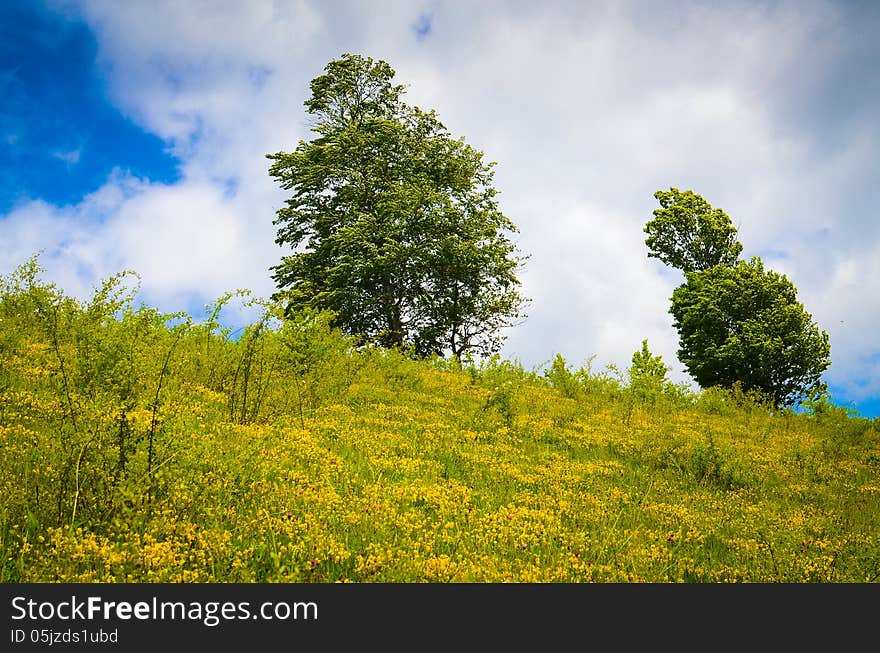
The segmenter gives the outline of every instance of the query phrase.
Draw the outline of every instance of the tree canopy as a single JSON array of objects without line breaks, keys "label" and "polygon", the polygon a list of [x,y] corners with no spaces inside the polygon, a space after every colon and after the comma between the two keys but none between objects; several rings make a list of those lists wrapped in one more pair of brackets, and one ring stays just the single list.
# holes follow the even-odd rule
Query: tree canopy
[{"label": "tree canopy", "polygon": [[770,397],[776,405],[790,404],[819,385],[821,376],[830,364],[830,346],[828,334],[819,330],[796,296],[796,288],[786,276],[764,269],[761,259],[756,257],[747,262],[741,261],[733,266],[719,266],[706,270],[687,273],[687,282],[673,292],[671,312],[680,336],[679,358],[697,382],[704,387],[720,385],[729,388],[738,382],[745,391],[756,390]]},{"label": "tree canopy", "polygon": [[777,405],[792,405],[814,391],[824,389],[820,378],[830,364],[830,346],[828,334],[818,328],[797,298],[796,288],[787,277],[766,269],[758,256],[747,262],[738,260],[742,247],[728,216],[692,192],[672,188],[668,193],[659,191],[655,194],[662,206],[645,228],[650,255],[684,271],[686,281],[673,292],[670,311],[680,338],[679,358],[693,378],[703,387],[740,385],[743,390],[761,392]]},{"label": "tree canopy", "polygon": [[520,318],[523,304],[516,272],[523,261],[510,238],[517,228],[498,208],[493,180],[494,164],[483,162],[483,153],[451,135],[433,111],[425,111],[402,102],[403,86],[391,84],[395,73],[388,63],[348,53],[326,65],[324,73],[311,81],[312,96],[304,104],[314,121],[312,141],[300,141],[295,151],[270,154],[270,175],[292,194],[277,213],[277,243],[295,250],[272,269],[279,293],[291,310],[304,306],[334,311],[337,327],[384,346],[410,346],[421,356],[436,353],[495,353],[504,341],[500,330]]},{"label": "tree canopy", "polygon": [[661,208],[653,211],[654,219],[647,223],[644,230],[648,235],[646,242],[649,249],[649,257],[654,257],[671,266],[686,272],[709,269],[718,265],[734,265],[742,250],[742,246],[736,238],[736,230],[727,214],[721,209],[714,208],[700,196],[689,190],[681,191],[671,187],[668,192],[658,190],[653,196],[660,201]]}]

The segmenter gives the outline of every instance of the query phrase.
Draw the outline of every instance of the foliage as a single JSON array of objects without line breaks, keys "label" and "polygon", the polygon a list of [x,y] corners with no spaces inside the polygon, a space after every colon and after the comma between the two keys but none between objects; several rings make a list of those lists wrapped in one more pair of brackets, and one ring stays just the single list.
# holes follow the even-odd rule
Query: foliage
[{"label": "foliage", "polygon": [[543,373],[554,388],[558,389],[565,396],[572,399],[576,398],[582,389],[581,384],[576,374],[569,370],[562,354],[557,354],[550,368]]},{"label": "foliage", "polygon": [[703,389],[697,398],[696,404],[699,409],[707,413],[723,415],[728,417],[773,414],[784,414],[788,409],[778,409],[767,396],[759,391],[751,390],[744,390],[740,382],[735,382],[731,387],[713,386]]},{"label": "foliage", "polygon": [[654,356],[649,350],[647,340],[643,340],[641,349],[633,354],[630,367],[628,371],[630,388],[644,395],[655,395],[663,390],[669,383],[666,375],[669,369],[663,361],[661,356]]},{"label": "foliage", "polygon": [[670,192],[656,191],[662,208],[654,211],[655,218],[645,225],[649,255],[684,271],[686,282],[674,291],[670,310],[680,339],[679,359],[702,388],[718,386],[767,395],[776,407],[796,404],[810,393],[822,389],[821,377],[830,364],[830,345],[827,333],[819,329],[797,299],[795,286],[784,276],[765,269],[760,258],[754,257],[748,262],[737,260],[742,248],[730,219],[721,209],[714,209],[700,195],[671,187]]},{"label": "foliage", "polygon": [[304,104],[315,120],[313,141],[301,141],[295,151],[270,154],[270,173],[291,196],[277,213],[277,243],[296,249],[273,268],[279,297],[293,313],[306,307],[334,312],[334,324],[346,332],[387,347],[410,347],[423,356],[448,352],[457,357],[467,352],[487,355],[498,351],[503,340],[500,330],[518,320],[523,302],[515,272],[522,261],[508,235],[517,232],[513,223],[499,211],[493,184],[493,163],[484,163],[482,153],[452,136],[432,111],[423,111],[402,102],[403,87],[391,84],[395,73],[388,63],[348,54],[327,64],[324,73],[311,82],[312,97]]},{"label": "foliage", "polygon": [[680,337],[679,359],[702,387],[720,386],[731,387],[738,382],[744,391],[757,391],[768,395],[776,405],[790,405],[820,385],[821,376],[830,364],[830,346],[827,333],[820,331],[797,298],[795,286],[784,276],[765,269],[759,257],[748,262],[740,262],[733,267],[721,266],[686,274],[687,282],[673,292],[671,311]]},{"label": "foliage", "polygon": [[545,381],[567,398],[583,401],[587,404],[594,405],[616,400],[624,394],[624,377],[613,363],[598,371],[593,370],[593,363],[595,355],[590,357],[580,368],[570,369],[562,354],[557,354],[549,368],[543,371],[543,377]]},{"label": "foliage", "polygon": [[809,397],[802,402],[801,406],[810,417],[815,421],[817,429],[826,434],[826,444],[833,448],[835,443],[859,443],[871,432],[880,430],[880,419],[876,418],[872,420],[860,416],[857,411],[848,406],[835,404],[831,399],[825,388],[820,388],[811,393]]},{"label": "foliage", "polygon": [[654,211],[654,219],[647,223],[644,230],[648,235],[646,242],[649,249],[649,257],[655,257],[667,264],[684,272],[707,270],[719,265],[730,266],[735,264],[742,250],[742,245],[736,240],[736,231],[725,211],[713,207],[700,196],[689,190],[680,191],[676,188],[670,188],[669,192],[657,191],[654,196],[661,203],[661,208]]},{"label": "foliage", "polygon": [[[479,362],[423,360],[377,346],[361,346],[332,326],[331,314],[289,311],[241,292],[223,296],[199,320],[135,305],[130,275],[116,275],[82,302],[41,281],[34,259],[0,282],[0,582],[875,582],[880,580],[880,437],[874,421],[854,418],[817,396],[808,413],[775,410],[737,389],[705,389],[695,404],[665,390],[651,403],[635,401],[612,371],[570,370],[561,356],[543,376],[496,356]],[[238,331],[219,325],[218,313],[233,300],[262,309],[254,323]]]}]

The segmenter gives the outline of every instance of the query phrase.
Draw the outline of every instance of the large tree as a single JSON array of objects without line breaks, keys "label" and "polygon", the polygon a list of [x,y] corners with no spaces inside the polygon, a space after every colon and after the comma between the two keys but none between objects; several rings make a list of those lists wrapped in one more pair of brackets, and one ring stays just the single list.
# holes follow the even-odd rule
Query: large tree
[{"label": "large tree", "polygon": [[792,405],[814,390],[822,389],[821,376],[830,364],[830,346],[828,334],[818,328],[797,298],[796,288],[787,277],[765,269],[761,258],[755,257],[748,262],[737,260],[743,246],[736,240],[736,230],[725,213],[719,209],[714,209],[697,194],[672,188],[668,194],[659,190],[656,195],[662,207],[645,227],[650,255],[684,271],[686,282],[674,290],[670,309],[680,340],[679,358],[690,374],[702,387],[739,385],[746,391],[757,391],[767,396],[777,405]]},{"label": "large tree", "polygon": [[424,111],[402,102],[403,86],[391,84],[395,73],[388,63],[347,53],[326,66],[323,74],[311,81],[311,98],[304,103],[313,120],[314,139],[300,142],[295,151],[270,154],[270,173],[291,196],[277,213],[277,243],[294,249],[273,270],[279,291],[276,296],[287,301],[290,309],[307,306],[334,311],[339,328],[385,346],[412,346],[418,354],[475,352],[484,355],[499,350],[502,340],[501,329],[517,321],[523,304],[516,272],[522,261],[509,237],[517,228],[500,212],[492,184],[494,163],[483,162],[483,154],[450,134],[433,111]]}]

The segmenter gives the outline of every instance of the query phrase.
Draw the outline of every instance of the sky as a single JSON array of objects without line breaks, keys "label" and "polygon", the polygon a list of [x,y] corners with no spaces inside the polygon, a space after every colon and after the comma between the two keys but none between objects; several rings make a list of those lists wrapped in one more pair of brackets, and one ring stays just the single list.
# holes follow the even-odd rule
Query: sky
[{"label": "sky", "polygon": [[329,62],[347,51],[390,62],[410,104],[433,110],[448,128],[497,163],[494,181],[501,209],[520,229],[513,240],[528,259],[520,273],[523,294],[530,298],[526,321],[508,330],[503,355],[538,370],[560,352],[572,366],[626,367],[642,340],[671,367],[671,379],[688,383],[668,303],[682,276],[646,254],[643,227],[658,206],[656,190],[691,189],[730,215],[744,246],[743,257],[761,256],[769,268],[787,275],[816,323],[830,334],[832,364],[825,376],[835,400],[869,416],[880,416],[880,111],[880,2],[733,2],[467,2],[431,0],[358,2],[310,1],[128,1],[2,0],[0,18],[0,274],[7,274],[38,251],[48,279],[75,296],[86,297],[99,280],[127,268],[141,275],[141,299],[163,311],[201,313],[205,303],[240,287],[265,297],[275,289],[268,269],[289,252],[275,244],[274,216],[286,196],[268,174],[267,153],[291,150],[311,133],[304,106],[310,83]]}]

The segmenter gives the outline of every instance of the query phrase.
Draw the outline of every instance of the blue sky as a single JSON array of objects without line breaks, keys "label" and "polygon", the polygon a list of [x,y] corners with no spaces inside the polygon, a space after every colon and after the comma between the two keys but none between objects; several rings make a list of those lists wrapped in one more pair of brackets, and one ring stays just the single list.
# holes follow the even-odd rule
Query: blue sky
[{"label": "blue sky", "polygon": [[86,24],[52,12],[33,2],[5,2],[0,9],[0,87],[4,101],[0,107],[0,119],[4,140],[0,155],[0,211],[6,212],[17,202],[38,198],[59,205],[76,203],[102,186],[114,168],[124,168],[136,175],[170,183],[177,179],[177,160],[167,152],[165,141],[126,119],[106,96],[104,81],[95,65],[97,47],[93,34]]},{"label": "blue sky", "polygon": [[284,196],[267,175],[265,153],[293,149],[310,131],[302,106],[310,80],[341,52],[358,52],[391,62],[413,103],[434,109],[447,126],[498,162],[496,181],[503,211],[519,226],[518,245],[530,258],[520,277],[531,302],[528,321],[511,331],[503,353],[535,368],[560,353],[575,366],[595,355],[594,365],[626,366],[643,339],[672,366],[674,379],[686,381],[667,305],[679,277],[646,255],[642,228],[656,206],[652,192],[672,186],[693,189],[734,218],[747,257],[757,255],[795,281],[801,301],[831,337],[833,364],[827,375],[836,399],[874,417],[880,410],[880,226],[875,207],[880,205],[880,7],[875,3],[789,2],[646,2],[460,3],[456,2],[192,2],[6,1],[0,7],[0,273],[7,273],[39,249],[48,276],[71,293],[85,296],[99,279],[124,268],[139,272],[143,299],[163,309],[193,311],[228,290],[245,287],[267,296],[273,289],[268,269],[285,253],[274,244],[273,216]]}]

